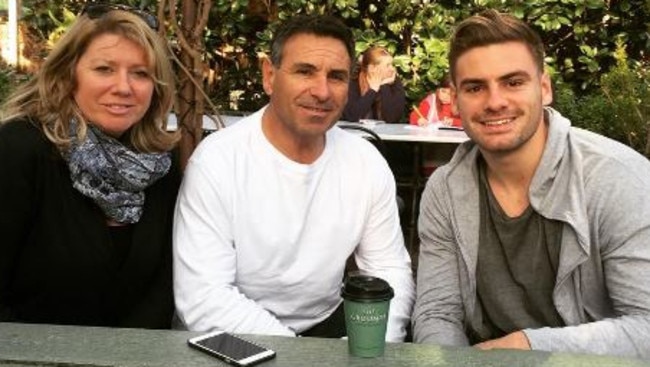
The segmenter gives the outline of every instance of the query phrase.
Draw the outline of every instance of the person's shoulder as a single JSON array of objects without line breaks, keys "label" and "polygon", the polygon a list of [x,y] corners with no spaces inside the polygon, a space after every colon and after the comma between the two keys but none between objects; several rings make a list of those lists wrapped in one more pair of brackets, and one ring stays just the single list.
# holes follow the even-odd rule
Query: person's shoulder
[{"label": "person's shoulder", "polygon": [[34,135],[40,132],[40,130],[31,120],[27,119],[20,118],[7,121],[0,124],[0,132],[3,136],[10,135],[23,135],[27,136]]},{"label": "person's shoulder", "polygon": [[[369,139],[365,138],[362,131],[354,130],[346,130],[338,126],[334,126],[328,131],[327,136],[328,139],[335,141],[337,150],[339,150],[344,154],[362,153],[374,157],[381,157],[381,154],[376,146]],[[378,141],[377,144],[381,144]]]},{"label": "person's shoulder", "polygon": [[54,144],[49,141],[41,129],[28,120],[14,120],[0,125],[0,160],[4,174],[22,172],[32,176],[36,171],[44,169],[52,164],[58,164],[62,158],[60,153]]},{"label": "person's shoulder", "polygon": [[431,104],[434,100],[435,102],[435,91],[433,91],[428,93],[420,100],[420,104],[421,103],[425,102]]},{"label": "person's shoulder", "polygon": [[576,127],[572,127],[570,133],[572,137],[572,141],[580,155],[582,159],[582,164],[587,173],[592,172],[599,175],[610,175],[616,179],[637,177],[650,183],[650,161],[645,157],[630,147],[620,142],[596,133]]},{"label": "person's shoulder", "polygon": [[254,114],[244,117],[226,128],[223,128],[211,134],[204,139],[209,142],[214,141],[224,144],[236,140],[245,136],[255,129],[261,122],[261,116],[258,112]]},{"label": "person's shoulder", "polygon": [[627,145],[613,139],[588,130],[576,127],[571,127],[571,133],[573,136],[573,141],[584,154],[583,156],[589,158],[591,157],[603,159],[609,159],[624,162],[628,161],[650,163],[644,156]]},{"label": "person's shoulder", "polygon": [[14,151],[20,151],[29,152],[42,151],[46,149],[50,149],[52,145],[47,139],[41,129],[32,121],[28,119],[16,119],[14,120],[8,121],[0,125],[0,141],[4,149],[8,149]]},{"label": "person's shoulder", "polygon": [[398,76],[397,75],[393,83],[390,84],[393,86],[403,88],[403,82],[402,82],[400,77]]},{"label": "person's shoulder", "polygon": [[456,148],[450,160],[439,166],[433,171],[427,180],[426,187],[441,192],[441,188],[446,187],[460,187],[469,185],[477,180],[476,175],[477,162],[480,152],[478,148],[474,142],[470,140],[462,143]]},{"label": "person's shoulder", "polygon": [[199,158],[206,155],[210,157],[217,153],[220,155],[227,154],[230,152],[234,153],[246,146],[247,142],[259,127],[261,123],[261,117],[257,112],[241,119],[235,123],[225,128],[215,131],[203,139],[193,154],[194,158]]},{"label": "person's shoulder", "polygon": [[610,179],[631,178],[635,177],[650,181],[650,161],[645,157],[628,146],[622,143],[597,133],[574,126],[572,122],[550,107],[547,111],[550,117],[551,125],[549,132],[547,146],[548,156],[553,165],[560,161],[571,162],[570,170],[582,172],[585,180],[596,177],[599,182]]},{"label": "person's shoulder", "polygon": [[336,162],[347,172],[377,179],[381,177],[387,177],[391,172],[389,165],[379,148],[354,130],[350,131],[344,130],[337,127],[333,127],[328,134],[327,140],[334,142],[333,153]]}]

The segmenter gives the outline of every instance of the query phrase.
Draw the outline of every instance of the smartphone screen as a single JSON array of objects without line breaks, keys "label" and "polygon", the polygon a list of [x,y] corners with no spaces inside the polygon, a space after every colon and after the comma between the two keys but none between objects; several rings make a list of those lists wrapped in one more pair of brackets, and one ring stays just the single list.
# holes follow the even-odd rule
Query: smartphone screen
[{"label": "smartphone screen", "polygon": [[258,362],[274,357],[276,353],[271,350],[257,345],[230,334],[223,332],[217,332],[190,339],[189,341],[190,345],[214,355],[218,357],[242,366],[249,366]]}]

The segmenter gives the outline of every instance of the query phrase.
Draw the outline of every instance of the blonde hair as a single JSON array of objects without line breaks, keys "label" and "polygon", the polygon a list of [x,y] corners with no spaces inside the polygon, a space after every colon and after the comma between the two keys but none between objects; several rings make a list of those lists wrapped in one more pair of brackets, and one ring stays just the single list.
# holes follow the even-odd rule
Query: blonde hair
[{"label": "blonde hair", "polygon": [[359,56],[357,64],[356,77],[358,79],[361,92],[364,93],[368,90],[368,84],[365,76],[367,75],[368,71],[370,65],[376,65],[380,63],[383,56],[392,56],[384,47],[378,46],[372,46],[367,49]]},{"label": "blonde hair", "polygon": [[175,84],[174,75],[164,40],[137,15],[121,10],[112,10],[95,19],[91,19],[85,14],[79,16],[73,25],[56,44],[35,76],[12,94],[5,103],[2,110],[2,123],[16,119],[27,119],[40,126],[46,137],[62,151],[66,151],[70,143],[70,120],[75,119],[78,124],[78,136],[85,137],[88,123],[74,101],[73,96],[76,85],[75,69],[79,60],[93,40],[104,34],[113,34],[124,37],[142,47],[147,58],[154,83],[154,89],[150,105],[142,120],[128,130],[125,136],[135,149],[142,152],[159,152],[171,150],[179,140],[179,133],[166,131],[167,117],[172,107],[175,93]]},{"label": "blonde hair", "polygon": [[369,65],[376,65],[380,63],[381,57],[388,56],[392,55],[384,48],[380,46],[371,46],[366,50],[362,53],[359,59],[359,71],[367,72]]}]

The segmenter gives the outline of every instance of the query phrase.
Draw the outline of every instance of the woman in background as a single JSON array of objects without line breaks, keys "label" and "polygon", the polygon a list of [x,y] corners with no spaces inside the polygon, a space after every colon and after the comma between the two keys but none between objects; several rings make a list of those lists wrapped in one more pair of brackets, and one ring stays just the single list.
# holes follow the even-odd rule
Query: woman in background
[{"label": "woman in background", "polygon": [[10,97],[3,109],[3,119],[0,128],[0,232],[0,321],[152,328],[169,328],[173,311],[173,297],[171,283],[171,237],[173,209],[181,176],[170,155],[178,140],[177,133],[166,132],[166,120],[173,103],[174,77],[164,42],[156,33],[158,22],[152,15],[126,6],[90,3],[50,53],[38,74]]},{"label": "woman in background", "polygon": [[366,50],[359,59],[358,76],[351,78],[348,95],[348,101],[341,118],[346,121],[357,122],[362,119],[382,120],[388,123],[397,123],[402,119],[406,102],[404,89],[393,65],[393,58],[387,50],[378,46],[373,46]]}]

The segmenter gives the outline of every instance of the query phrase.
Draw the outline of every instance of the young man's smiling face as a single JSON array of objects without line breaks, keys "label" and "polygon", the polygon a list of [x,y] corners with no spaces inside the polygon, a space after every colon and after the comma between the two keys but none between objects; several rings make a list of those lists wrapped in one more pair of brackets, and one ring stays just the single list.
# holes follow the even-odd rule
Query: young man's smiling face
[{"label": "young man's smiling face", "polygon": [[536,65],[530,51],[523,42],[506,42],[471,49],[460,56],[456,61],[454,85],[452,93],[466,132],[479,147],[484,154],[505,154],[516,151],[527,144],[532,139],[545,138],[540,131],[544,131],[543,106],[552,103],[551,83],[548,75]]}]

